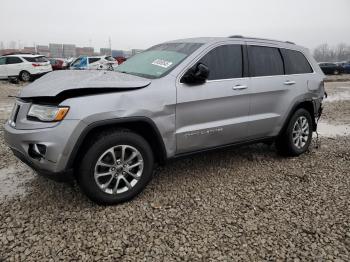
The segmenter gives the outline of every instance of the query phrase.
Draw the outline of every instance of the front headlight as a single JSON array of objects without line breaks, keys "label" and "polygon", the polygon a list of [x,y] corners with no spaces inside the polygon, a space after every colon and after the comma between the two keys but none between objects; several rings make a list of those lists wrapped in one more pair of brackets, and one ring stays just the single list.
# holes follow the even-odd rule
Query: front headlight
[{"label": "front headlight", "polygon": [[68,113],[69,107],[46,106],[40,105],[32,105],[28,113],[28,116],[34,118],[39,119],[37,120],[48,122],[59,121],[63,120],[67,113]]}]

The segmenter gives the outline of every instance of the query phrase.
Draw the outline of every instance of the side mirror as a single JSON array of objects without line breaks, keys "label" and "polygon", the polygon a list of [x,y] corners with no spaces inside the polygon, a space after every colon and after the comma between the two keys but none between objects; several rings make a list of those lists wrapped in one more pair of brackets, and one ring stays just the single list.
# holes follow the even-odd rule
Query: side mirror
[{"label": "side mirror", "polygon": [[181,80],[182,83],[193,84],[201,84],[205,83],[209,76],[210,71],[209,70],[209,69],[205,64],[201,63],[197,63],[194,67],[190,68],[184,75]]}]

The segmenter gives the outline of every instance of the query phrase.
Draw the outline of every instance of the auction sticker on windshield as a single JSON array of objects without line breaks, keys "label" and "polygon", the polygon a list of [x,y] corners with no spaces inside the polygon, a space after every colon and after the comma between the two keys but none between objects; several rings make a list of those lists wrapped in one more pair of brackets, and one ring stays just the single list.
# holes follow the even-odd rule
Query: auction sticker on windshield
[{"label": "auction sticker on windshield", "polygon": [[166,68],[170,67],[173,63],[169,61],[166,61],[161,59],[157,59],[153,61],[152,64],[153,65],[159,66],[165,68]]}]

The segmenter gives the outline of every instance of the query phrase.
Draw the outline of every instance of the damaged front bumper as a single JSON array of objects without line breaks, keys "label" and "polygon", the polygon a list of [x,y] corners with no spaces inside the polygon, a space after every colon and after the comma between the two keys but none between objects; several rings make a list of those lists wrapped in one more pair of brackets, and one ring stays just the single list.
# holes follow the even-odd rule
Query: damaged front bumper
[{"label": "damaged front bumper", "polygon": [[80,130],[81,122],[70,120],[68,121],[63,121],[55,127],[49,128],[29,129],[31,130],[21,129],[16,129],[6,122],[4,133],[5,142],[11,149],[16,157],[39,173],[57,180],[64,180],[71,175],[72,171],[68,165],[73,147],[76,142],[74,134]]}]

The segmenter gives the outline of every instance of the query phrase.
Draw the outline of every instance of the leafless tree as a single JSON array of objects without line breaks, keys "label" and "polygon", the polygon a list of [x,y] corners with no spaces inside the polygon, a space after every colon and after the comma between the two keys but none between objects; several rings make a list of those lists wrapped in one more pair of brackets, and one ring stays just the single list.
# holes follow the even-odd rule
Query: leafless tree
[{"label": "leafless tree", "polygon": [[339,44],[335,47],[330,47],[328,44],[324,43],[315,49],[313,54],[315,58],[318,62],[329,62],[346,61],[350,60],[350,45],[346,45],[345,43],[341,43]]}]

